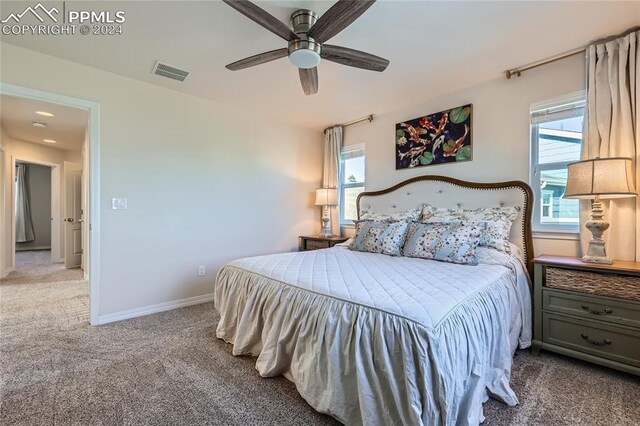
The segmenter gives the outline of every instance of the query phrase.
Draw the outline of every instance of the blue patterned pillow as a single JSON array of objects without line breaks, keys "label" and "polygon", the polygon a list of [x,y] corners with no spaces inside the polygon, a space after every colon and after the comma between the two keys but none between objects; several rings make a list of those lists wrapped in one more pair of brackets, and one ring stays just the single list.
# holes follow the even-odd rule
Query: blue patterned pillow
[{"label": "blue patterned pillow", "polygon": [[396,222],[392,223],[368,221],[358,221],[356,224],[356,232],[350,248],[355,251],[379,253],[395,256],[399,256],[404,242],[408,226],[407,222]]},{"label": "blue patterned pillow", "polygon": [[485,223],[409,223],[406,241],[402,251],[402,256],[430,259],[454,263],[474,265],[478,264],[475,254],[482,234],[486,227]]},{"label": "blue patterned pillow", "polygon": [[418,221],[422,214],[422,210],[423,206],[421,205],[415,209],[408,210],[396,213],[383,214],[367,210],[362,210],[360,213],[360,220],[383,222],[414,221]]},{"label": "blue patterned pillow", "polygon": [[483,233],[479,245],[497,249],[506,253],[511,253],[511,248],[509,242],[510,233],[512,224],[516,219],[520,211],[520,207],[506,207],[480,208],[472,210],[437,208],[427,204],[424,207],[421,219],[422,223],[452,223],[457,222],[472,223],[486,223],[486,229]]}]

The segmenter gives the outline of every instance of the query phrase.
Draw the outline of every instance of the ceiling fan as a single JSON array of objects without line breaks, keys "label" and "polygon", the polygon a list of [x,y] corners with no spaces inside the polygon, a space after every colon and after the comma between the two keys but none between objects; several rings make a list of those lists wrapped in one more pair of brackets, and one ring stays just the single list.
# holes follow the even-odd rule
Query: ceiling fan
[{"label": "ceiling fan", "polygon": [[269,13],[247,0],[222,0],[227,4],[265,28],[288,41],[288,48],[282,48],[259,54],[228,64],[225,68],[234,71],[258,65],[288,56],[291,63],[299,68],[300,79],[305,95],[315,94],[318,90],[318,79],[317,66],[322,59],[358,68],[381,72],[385,70],[389,63],[386,59],[365,52],[324,43],[347,27],[375,3],[375,0],[339,0],[325,13],[319,19],[315,12],[305,9],[298,10],[291,15],[293,30]]}]

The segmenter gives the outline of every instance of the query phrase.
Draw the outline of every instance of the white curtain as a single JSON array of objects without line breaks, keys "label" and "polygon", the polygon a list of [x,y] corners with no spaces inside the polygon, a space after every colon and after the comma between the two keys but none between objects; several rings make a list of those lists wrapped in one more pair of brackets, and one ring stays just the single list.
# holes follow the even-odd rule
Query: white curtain
[{"label": "white curtain", "polygon": [[[587,51],[587,111],[585,117],[585,127],[582,159],[591,159],[597,157],[629,157],[634,159],[633,166],[635,173],[635,188],[640,190],[640,113],[638,109],[638,100],[640,96],[640,50],[638,44],[640,32],[635,30],[626,35],[612,40],[591,45]],[[616,260],[640,261],[640,197],[613,200],[603,200],[606,216],[611,225],[605,236],[608,256]],[[582,201],[581,206],[581,224],[588,220],[590,209],[590,201]],[[581,235],[582,249],[586,254],[590,233],[582,229]]]},{"label": "white curtain", "polygon": [[16,209],[15,213],[16,223],[16,242],[21,243],[33,241],[35,238],[31,214],[29,199],[29,194],[26,177],[27,171],[25,164],[18,164],[16,167]]},{"label": "white curtain", "polygon": [[[325,136],[324,157],[323,182],[323,187],[328,188],[338,188],[340,180],[340,155],[343,143],[343,129],[340,125],[326,130]],[[339,206],[335,207],[330,207],[331,228],[333,235],[341,235],[340,231],[339,212]]]}]

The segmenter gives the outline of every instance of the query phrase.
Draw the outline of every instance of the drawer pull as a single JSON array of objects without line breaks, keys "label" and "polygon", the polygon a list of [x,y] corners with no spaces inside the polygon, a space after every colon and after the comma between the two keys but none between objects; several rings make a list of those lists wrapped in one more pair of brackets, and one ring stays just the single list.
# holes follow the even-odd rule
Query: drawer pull
[{"label": "drawer pull", "polygon": [[588,335],[584,334],[581,334],[582,339],[593,345],[599,346],[603,346],[612,344],[612,341],[609,339],[605,339],[601,342],[596,340],[593,340],[589,339]]},{"label": "drawer pull", "polygon": [[610,314],[614,311],[610,308],[605,308],[604,311],[590,310],[590,309],[588,305],[583,304],[582,306],[581,304],[582,309],[587,311],[592,314],[597,315],[603,315]]}]

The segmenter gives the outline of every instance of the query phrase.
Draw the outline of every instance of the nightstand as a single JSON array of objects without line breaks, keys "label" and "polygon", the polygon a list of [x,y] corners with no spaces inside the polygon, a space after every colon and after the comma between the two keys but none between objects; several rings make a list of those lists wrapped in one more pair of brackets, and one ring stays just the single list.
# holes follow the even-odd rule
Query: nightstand
[{"label": "nightstand", "polygon": [[329,238],[317,236],[300,236],[299,250],[301,251],[323,249],[332,247],[337,244],[347,241],[349,237],[337,237],[339,236]]},{"label": "nightstand", "polygon": [[534,259],[534,338],[532,344],[532,352],[535,356],[543,349],[563,354],[630,373],[640,375],[640,263],[616,261],[611,265],[583,263],[579,258],[553,256],[542,256]]}]

